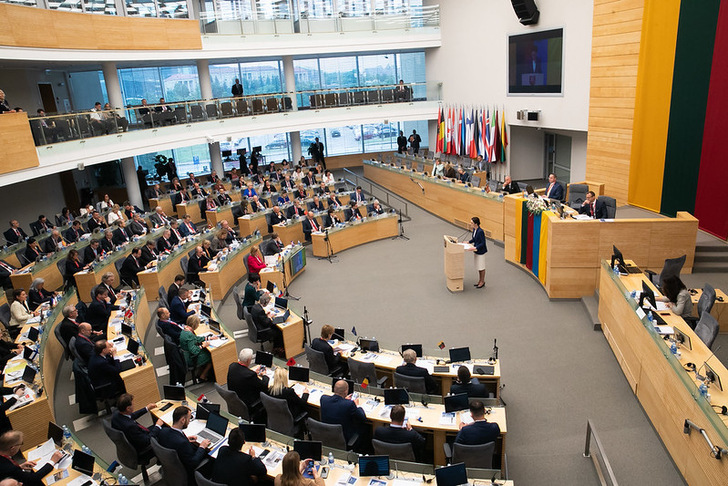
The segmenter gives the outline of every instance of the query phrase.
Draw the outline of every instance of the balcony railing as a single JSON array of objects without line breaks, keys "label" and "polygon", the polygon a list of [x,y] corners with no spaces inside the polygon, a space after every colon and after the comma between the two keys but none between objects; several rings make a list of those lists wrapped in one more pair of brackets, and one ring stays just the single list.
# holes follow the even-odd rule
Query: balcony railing
[{"label": "balcony railing", "polygon": [[206,100],[200,100],[131,107],[100,111],[90,111],[30,118],[29,122],[36,146],[113,134],[133,130],[140,130],[221,119],[287,112],[293,109],[293,99],[297,100],[299,110],[330,108],[441,100],[440,84],[410,83],[402,91],[398,85],[391,85],[302,91]]}]

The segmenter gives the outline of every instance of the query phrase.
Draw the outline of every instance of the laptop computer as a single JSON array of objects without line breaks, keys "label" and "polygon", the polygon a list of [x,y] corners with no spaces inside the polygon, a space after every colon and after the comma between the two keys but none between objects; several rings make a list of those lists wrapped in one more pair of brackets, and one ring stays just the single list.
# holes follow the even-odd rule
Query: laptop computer
[{"label": "laptop computer", "polygon": [[452,395],[444,397],[444,404],[446,413],[458,412],[458,411],[465,410],[469,408],[469,402],[467,393],[462,393],[460,394]]},{"label": "laptop computer", "polygon": [[221,326],[219,322],[212,319],[209,319],[208,323],[208,327],[214,332],[218,334],[221,334]]},{"label": "laptop computer", "polygon": [[262,443],[266,441],[266,428],[265,424],[254,424],[240,424],[239,427],[242,432],[243,432],[245,441],[248,442],[253,442]]},{"label": "laptop computer", "polygon": [[220,404],[208,403],[198,403],[195,414],[195,420],[208,420],[211,413],[215,413],[219,415],[221,407]]},{"label": "laptop computer", "polygon": [[450,362],[453,363],[459,362],[463,362],[471,360],[471,356],[470,352],[469,347],[461,347],[459,348],[450,348],[449,350]]},{"label": "laptop computer", "polygon": [[23,373],[22,377],[22,381],[27,382],[25,383],[32,384],[34,381],[35,377],[37,373],[36,369],[30,366],[26,366]]},{"label": "laptop computer", "polygon": [[257,351],[255,358],[255,364],[263,365],[269,368],[273,366],[273,355],[270,353],[262,351]]},{"label": "laptop computer", "polygon": [[333,339],[337,339],[340,341],[344,341],[345,339],[345,329],[343,328],[335,328],[334,330]]},{"label": "laptop computer", "polygon": [[301,460],[309,459],[313,459],[315,461],[320,461],[322,457],[322,441],[294,440],[293,449],[294,451],[299,453]]},{"label": "laptop computer", "polygon": [[359,456],[359,476],[388,476],[390,472],[389,456],[383,455],[372,455],[368,456]]},{"label": "laptop computer", "polygon": [[24,359],[25,359],[32,362],[35,357],[37,356],[38,352],[38,351],[28,346],[26,346],[23,351],[23,355]]},{"label": "laptop computer", "polygon": [[424,355],[423,354],[422,344],[403,344],[401,347],[401,352],[403,353],[406,349],[411,349],[415,351],[417,357],[420,358]]},{"label": "laptop computer", "polygon": [[129,325],[122,323],[121,326],[121,333],[129,337],[132,335],[132,327]]},{"label": "laptop computer", "polygon": [[283,309],[287,309],[288,307],[288,299],[280,297],[276,297],[275,300],[275,306]]},{"label": "laptop computer", "polygon": [[127,351],[132,354],[137,355],[138,355],[139,347],[139,342],[133,339],[129,338],[127,344]]},{"label": "laptop computer", "polygon": [[307,383],[309,380],[309,368],[296,366],[293,366],[288,368],[289,374],[289,380],[293,381],[297,381]]},{"label": "laptop computer", "polygon": [[279,324],[285,322],[286,322],[290,315],[290,310],[286,309],[284,313],[273,318],[272,319],[273,324]]},{"label": "laptop computer", "polygon": [[459,486],[468,483],[467,473],[465,463],[460,463],[449,466],[442,467],[435,470],[436,486]]},{"label": "laptop computer", "polygon": [[198,436],[208,440],[211,442],[211,447],[215,447],[218,443],[224,439],[226,434],[228,423],[229,423],[227,419],[214,412],[210,412],[207,421],[205,428],[197,434]]},{"label": "laptop computer", "polygon": [[379,345],[377,339],[363,338],[359,338],[359,345],[362,349],[373,352],[379,352]]},{"label": "laptop computer", "polygon": [[86,453],[80,450],[76,449],[73,454],[71,468],[79,472],[88,476],[93,476],[93,472],[95,461],[94,456]]},{"label": "laptop computer", "polygon": [[405,405],[409,404],[409,396],[407,390],[403,388],[390,388],[388,389],[384,389],[384,401],[385,405]]},{"label": "laptop computer", "polygon": [[273,293],[275,288],[275,283],[269,280],[267,283],[266,288],[267,289],[269,293]]},{"label": "laptop computer", "polygon": [[163,385],[163,389],[164,399],[169,400],[173,400],[182,401],[186,400],[185,388],[181,386],[167,385]]},{"label": "laptop computer", "polygon": [[39,329],[36,327],[30,327],[27,334],[27,338],[33,342],[37,342],[38,339],[40,334]]},{"label": "laptop computer", "polygon": [[53,422],[49,422],[48,427],[47,438],[52,439],[57,446],[61,446],[63,441],[63,429]]},{"label": "laptop computer", "polygon": [[200,312],[204,315],[208,317],[212,316],[211,315],[211,308],[210,306],[205,304],[201,304],[200,308]]}]

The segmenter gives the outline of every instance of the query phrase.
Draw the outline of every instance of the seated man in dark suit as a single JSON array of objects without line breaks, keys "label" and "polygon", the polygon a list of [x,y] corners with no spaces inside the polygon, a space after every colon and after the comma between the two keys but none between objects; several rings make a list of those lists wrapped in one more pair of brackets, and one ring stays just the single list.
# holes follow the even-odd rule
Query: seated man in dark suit
[{"label": "seated man in dark suit", "polygon": [[305,241],[310,242],[312,241],[312,232],[316,232],[320,231],[321,227],[319,222],[314,218],[312,210],[306,213],[306,219],[303,220],[302,225],[302,230],[304,234]]},{"label": "seated man in dark suit", "polygon": [[39,216],[37,221],[30,223],[30,227],[32,231],[34,236],[37,236],[44,233],[55,227],[47,220],[46,216],[41,214]]},{"label": "seated man in dark suit", "polygon": [[[202,246],[197,246],[195,249],[195,254],[189,258],[186,280],[191,283],[195,283],[199,281],[199,273],[206,271],[206,267],[210,260],[204,253]],[[168,301],[171,302],[172,298],[168,296]]]},{"label": "seated man in dark suit", "polygon": [[326,209],[325,208],[322,201],[321,203],[319,196],[314,196],[312,202],[309,203],[309,210],[317,211],[323,211]]},{"label": "seated man in dark suit", "polygon": [[100,241],[100,245],[102,250],[107,253],[112,252],[115,250],[116,245],[113,240],[113,231],[109,229],[104,231],[104,235]]},{"label": "seated man in dark suit", "polygon": [[460,182],[465,183],[470,182],[471,178],[470,174],[468,172],[467,173],[463,167],[459,167],[457,171],[457,177]]},{"label": "seated man in dark suit", "polygon": [[94,342],[92,338],[94,331],[89,323],[81,323],[78,327],[78,333],[76,337],[75,347],[80,359],[82,360],[84,365],[87,365],[94,353]]},{"label": "seated man in dark suit", "polygon": [[264,211],[267,207],[268,202],[264,199],[261,199],[256,195],[249,199],[249,208],[251,212],[256,213],[254,212]]},{"label": "seated man in dark suit", "polygon": [[336,195],[334,192],[330,192],[326,201],[329,209],[330,208],[339,209],[343,206],[340,200]]},{"label": "seated man in dark suit", "polygon": [[24,442],[24,433],[18,430],[8,430],[0,436],[0,478],[7,478],[14,479],[17,484],[21,484],[27,486],[44,486],[43,478],[53,471],[54,467],[62,460],[64,456],[62,451],[55,451],[52,455],[49,463],[45,464],[37,471],[33,470],[34,463],[26,461],[19,464],[12,458],[19,454]]},{"label": "seated man in dark suit", "polygon": [[140,236],[146,234],[148,227],[146,221],[142,218],[141,214],[134,213],[132,222],[128,224],[128,228],[132,235]]},{"label": "seated man in dark suit", "polygon": [[171,239],[171,230],[167,229],[163,231],[163,232],[161,237],[157,240],[157,250],[161,253],[167,251],[171,251],[174,247],[173,243]]},{"label": "seated man in dark suit", "polygon": [[14,273],[18,269],[3,260],[0,260],[0,287],[7,289],[12,289],[12,282],[9,276]]},{"label": "seated man in dark suit", "polygon": [[83,264],[87,265],[93,262],[102,254],[102,250],[100,248],[100,243],[98,239],[93,239],[85,249],[83,255]]},{"label": "seated man in dark suit", "polygon": [[179,293],[170,303],[170,316],[172,320],[181,325],[185,324],[188,317],[196,313],[192,310],[187,311],[185,301],[187,300],[189,293],[189,289],[183,286],[179,291]]},{"label": "seated man in dark suit", "polygon": [[168,336],[179,346],[179,341],[180,335],[184,327],[178,324],[170,319],[170,313],[168,309],[164,307],[159,307],[157,311],[158,323],[164,334]]},{"label": "seated man in dark suit", "polygon": [[345,360],[341,358],[340,353],[336,352],[332,346],[328,342],[332,337],[334,333],[334,327],[328,324],[321,327],[321,337],[314,338],[311,343],[311,348],[315,350],[323,353],[330,373],[334,372],[338,368],[342,369],[338,375],[343,377],[348,375],[348,366]]},{"label": "seated man in dark suit", "polygon": [[174,279],[174,281],[169,287],[167,291],[167,302],[171,302],[171,301],[175,296],[179,295],[179,290],[185,282],[185,276],[181,274],[177,274]]},{"label": "seated man in dark suit", "polygon": [[192,223],[190,214],[186,214],[183,219],[183,221],[179,228],[180,232],[184,237],[196,234],[197,232],[196,226]]},{"label": "seated man in dark suit", "polygon": [[43,241],[43,250],[47,253],[54,253],[61,250],[65,248],[66,244],[60,233],[59,229],[52,229],[51,232],[51,236],[47,238]]},{"label": "seated man in dark suit", "polygon": [[145,265],[143,265],[140,259],[141,258],[142,250],[139,246],[132,249],[132,250],[130,255],[124,260],[119,273],[122,281],[130,285],[134,284],[139,285],[139,280],[138,273],[151,266],[155,262],[150,262]]},{"label": "seated man in dark suit", "polygon": [[458,378],[457,382],[452,384],[451,389],[451,393],[454,394],[466,393],[470,397],[488,398],[489,394],[485,385],[481,384],[476,378],[472,378],[468,367],[463,365],[458,368]]},{"label": "seated man in dark suit", "polygon": [[[158,432],[157,439],[160,445],[166,448],[175,450],[180,460],[187,470],[188,478],[194,478],[194,471],[207,456],[207,450],[210,445],[210,441],[206,439],[199,442],[199,446],[189,440],[184,431],[189,425],[192,419],[190,409],[184,406],[180,406],[174,409],[172,416],[173,423],[171,427],[164,427]],[[194,483],[193,479],[190,484]]]},{"label": "seated man in dark suit", "polygon": [[121,368],[118,361],[114,359],[116,350],[111,342],[103,339],[96,342],[94,346],[94,354],[90,359],[88,365],[88,374],[92,385],[98,392],[97,398],[110,398],[117,397],[126,391],[124,383],[120,375]]},{"label": "seated man in dark suit", "polygon": [[180,242],[183,236],[180,231],[179,223],[177,219],[172,219],[170,222],[170,235],[169,239],[173,247],[177,246]]},{"label": "seated man in dark suit", "polygon": [[64,232],[64,236],[65,240],[71,243],[79,241],[84,232],[80,221],[74,220],[70,227]]},{"label": "seated man in dark suit", "polygon": [[150,441],[151,436],[157,438],[162,426],[164,422],[159,418],[151,428],[146,428],[137,422],[138,418],[155,408],[157,404],[151,403],[144,408],[134,411],[133,404],[133,395],[124,392],[119,398],[117,402],[117,409],[113,411],[111,422],[111,426],[115,429],[123,433],[132,446],[142,458],[153,456]]},{"label": "seated man in dark suit", "polygon": [[251,307],[250,312],[254,323],[258,331],[270,330],[274,348],[283,348],[283,339],[282,332],[273,322],[264,308],[271,302],[271,295],[268,293],[263,293],[260,297],[258,302]]},{"label": "seated man in dark suit", "polygon": [[564,190],[560,183],[557,180],[555,174],[551,173],[548,178],[549,184],[547,185],[544,197],[561,201],[564,199]]},{"label": "seated man in dark suit", "polygon": [[586,194],[586,200],[584,201],[579,209],[579,214],[585,214],[595,219],[604,219],[608,218],[606,205],[603,200],[599,199],[594,192],[590,190]]},{"label": "seated man in dark suit", "polygon": [[261,460],[253,455],[247,454],[241,451],[245,442],[244,434],[240,428],[235,428],[229,432],[227,445],[220,448],[214,464],[211,480],[216,483],[227,485],[252,485],[261,482],[266,477],[267,471],[266,467]]},{"label": "seated man in dark suit", "polygon": [[497,423],[491,423],[486,420],[485,415],[485,409],[483,401],[475,400],[470,403],[470,412],[474,422],[466,426],[462,422],[459,424],[460,430],[455,439],[455,443],[470,445],[480,445],[495,441],[500,435],[500,429]]},{"label": "seated man in dark suit", "polygon": [[86,315],[86,319],[95,331],[100,331],[106,333],[109,318],[113,310],[117,310],[120,308],[112,304],[109,297],[108,291],[109,290],[102,286],[98,286],[94,292],[94,299],[88,307]]},{"label": "seated man in dark suit", "polygon": [[260,274],[248,274],[248,282],[245,287],[243,299],[242,303],[243,307],[250,308],[255,304],[264,292],[263,290],[260,290]]},{"label": "seated man in dark suit", "polygon": [[367,199],[365,194],[363,192],[361,186],[357,186],[354,192],[350,194],[350,201],[353,201],[357,206],[362,204],[366,204]]},{"label": "seated man in dark suit", "polygon": [[270,234],[271,238],[263,245],[262,252],[265,256],[269,256],[274,255],[281,252],[284,247],[283,243],[279,237],[278,233],[274,232]]},{"label": "seated man in dark suit", "polygon": [[260,393],[267,393],[269,379],[259,367],[257,372],[250,369],[250,367],[254,353],[252,349],[245,348],[240,351],[238,362],[229,364],[227,377],[228,389],[235,392],[238,396],[248,407],[252,416],[254,414],[260,416],[263,409],[260,403]]},{"label": "seated man in dark suit", "polygon": [[353,222],[362,220],[362,215],[359,209],[354,201],[350,201],[349,207],[344,210],[344,219],[347,221],[351,221]]},{"label": "seated man in dark suit", "polygon": [[352,401],[348,395],[348,383],[344,380],[338,380],[334,386],[334,394],[329,396],[325,395],[320,398],[320,405],[321,421],[328,424],[341,424],[345,438],[348,443],[355,434],[363,435],[366,424],[366,415],[363,409],[358,406],[358,399]]},{"label": "seated man in dark suit", "polygon": [[419,377],[424,377],[425,381],[426,390],[428,394],[433,394],[437,393],[437,384],[429,373],[427,369],[416,366],[417,355],[415,351],[411,349],[407,349],[402,354],[405,364],[397,367],[395,372],[406,376]]},{"label": "seated man in dark suit", "polygon": [[98,211],[94,210],[92,213],[92,217],[88,220],[87,224],[90,232],[92,232],[98,228],[102,230],[108,227],[108,225],[104,219],[100,215]]},{"label": "seated man in dark suit", "polygon": [[337,224],[342,223],[336,215],[334,208],[329,207],[326,214],[323,218],[323,224],[324,228],[328,228],[332,227]]},{"label": "seated man in dark suit", "polygon": [[116,227],[113,231],[113,240],[114,244],[120,246],[130,242],[133,235],[130,230],[126,227],[126,223],[122,220],[116,220]]},{"label": "seated man in dark suit", "polygon": [[425,438],[417,432],[413,430],[409,422],[404,424],[406,414],[405,409],[402,405],[395,405],[390,412],[391,425],[384,427],[377,427],[374,432],[374,439],[392,444],[397,444],[408,443],[412,445],[413,450],[417,462],[423,462],[424,458],[424,454]]},{"label": "seated man in dark suit", "polygon": [[28,236],[20,226],[18,220],[10,220],[10,228],[3,233],[5,239],[8,243],[13,244],[17,243],[20,241],[24,241]]},{"label": "seated man in dark suit", "polygon": [[151,262],[156,261],[159,255],[159,252],[156,248],[154,240],[148,240],[141,250],[141,254],[140,259],[141,264],[145,266]]},{"label": "seated man in dark suit", "polygon": [[59,325],[59,331],[64,342],[68,345],[72,337],[77,337],[79,330],[79,324],[76,320],[78,316],[78,311],[74,305],[68,305],[62,309],[63,319]]},{"label": "seated man in dark suit", "polygon": [[516,194],[521,192],[520,188],[517,182],[513,181],[510,176],[506,176],[503,183],[502,192],[510,194]]},{"label": "seated man in dark suit", "polygon": [[281,211],[279,206],[274,206],[269,216],[269,226],[268,224],[269,233],[273,231],[273,225],[279,224],[285,222],[287,218],[285,216]]}]

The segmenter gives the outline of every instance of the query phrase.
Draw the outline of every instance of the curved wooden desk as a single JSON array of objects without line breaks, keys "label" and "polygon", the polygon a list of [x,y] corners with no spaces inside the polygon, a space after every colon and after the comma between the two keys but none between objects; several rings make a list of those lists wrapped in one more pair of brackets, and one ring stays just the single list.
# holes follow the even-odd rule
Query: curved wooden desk
[{"label": "curved wooden desk", "polygon": [[[640,318],[636,312],[638,302],[626,294],[633,290],[640,291],[645,278],[641,273],[615,277],[607,262],[603,261],[600,271],[599,319],[605,336],[631,387],[687,483],[691,485],[725,485],[728,477],[728,460],[714,458],[704,437],[694,429],[688,434],[684,433],[685,421],[689,420],[704,430],[715,446],[728,450],[728,416],[719,414],[720,408],[714,409],[711,405],[720,406],[728,404],[728,369],[712,356],[710,350],[680,317],[669,312],[659,312],[665,322],[689,338],[690,346],[680,346],[681,358],[672,354],[666,341],[653,330],[646,318]],[[712,384],[709,399],[700,396],[695,373],[685,370],[686,363],[694,363],[704,376],[706,360],[723,384],[724,391]],[[656,296],[660,293],[649,283]]]},{"label": "curved wooden desk", "polygon": [[213,300],[222,300],[225,295],[229,292],[233,285],[246,275],[244,260],[250,253],[250,247],[259,244],[262,240],[259,236],[240,244],[237,249],[229,251],[225,256],[225,260],[221,260],[217,259],[209,264],[208,270],[199,274],[199,277],[211,291]]},{"label": "curved wooden desk", "polygon": [[396,214],[389,213],[369,218],[359,223],[355,223],[341,228],[330,228],[327,233],[312,233],[312,241],[313,255],[319,257],[325,257],[329,256],[329,250],[326,240],[327,234],[330,246],[330,254],[334,254],[362,244],[398,235],[398,217]]},{"label": "curved wooden desk", "polygon": [[159,198],[150,198],[149,201],[151,212],[155,211],[156,207],[161,207],[165,213],[165,214],[170,215],[175,214],[175,206],[172,201],[171,195],[166,194]]}]

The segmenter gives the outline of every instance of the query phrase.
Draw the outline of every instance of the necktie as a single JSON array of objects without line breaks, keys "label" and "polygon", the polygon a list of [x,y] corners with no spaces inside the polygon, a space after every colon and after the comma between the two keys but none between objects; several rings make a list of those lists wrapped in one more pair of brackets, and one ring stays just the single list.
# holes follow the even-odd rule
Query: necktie
[{"label": "necktie", "polygon": [[179,233],[176,229],[173,229],[173,231],[175,235],[178,239],[179,240],[181,240],[181,237]]},{"label": "necktie", "polygon": [[3,457],[4,457],[10,461],[13,465],[19,468],[20,468],[20,465],[11,457],[7,455],[3,455]]},{"label": "necktie", "polygon": [[313,231],[318,231],[316,224],[314,219],[312,219],[310,220]]},{"label": "necktie", "polygon": [[140,424],[137,423],[137,424],[142,431],[147,432],[148,432],[148,429]]},{"label": "necktie", "polygon": [[594,217],[595,213],[595,203],[592,203],[591,206],[591,216]]},{"label": "necktie", "polygon": [[16,229],[14,230],[17,236],[20,237],[20,233],[18,229]]},{"label": "necktie", "polygon": [[554,184],[552,184],[554,183],[550,184],[547,192],[547,196],[550,195],[552,189]]}]

